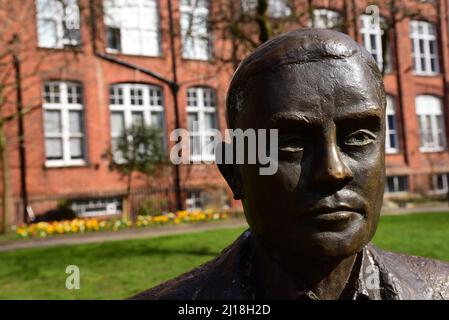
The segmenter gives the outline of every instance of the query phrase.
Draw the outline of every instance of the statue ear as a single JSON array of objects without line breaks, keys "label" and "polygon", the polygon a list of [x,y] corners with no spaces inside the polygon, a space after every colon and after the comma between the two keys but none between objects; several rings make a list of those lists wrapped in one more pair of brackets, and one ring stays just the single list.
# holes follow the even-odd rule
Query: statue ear
[{"label": "statue ear", "polygon": [[[238,164],[234,164],[235,158],[230,161],[225,161],[225,156],[221,157],[222,153],[218,152],[216,155],[216,163],[221,173],[227,182],[231,189],[233,193],[235,200],[241,200],[243,197],[243,193],[242,182]],[[233,146],[230,144],[225,142],[221,142],[221,151],[225,154],[227,149],[228,150]]]}]

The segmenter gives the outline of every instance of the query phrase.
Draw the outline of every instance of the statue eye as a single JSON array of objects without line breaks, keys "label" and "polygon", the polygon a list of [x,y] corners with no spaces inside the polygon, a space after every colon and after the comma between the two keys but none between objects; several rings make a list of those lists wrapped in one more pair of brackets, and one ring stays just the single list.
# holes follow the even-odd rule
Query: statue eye
[{"label": "statue eye", "polygon": [[377,138],[375,134],[367,130],[361,129],[347,136],[344,142],[346,145],[351,146],[365,146],[372,143],[376,138]]},{"label": "statue eye", "polygon": [[305,144],[305,140],[299,137],[281,137],[279,140],[279,149],[280,151],[289,152],[298,152],[303,151]]}]

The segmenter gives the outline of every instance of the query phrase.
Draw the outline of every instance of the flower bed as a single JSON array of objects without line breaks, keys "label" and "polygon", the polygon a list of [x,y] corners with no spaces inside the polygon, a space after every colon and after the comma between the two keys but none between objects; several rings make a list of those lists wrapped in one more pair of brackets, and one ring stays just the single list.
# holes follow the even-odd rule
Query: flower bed
[{"label": "flower bed", "polygon": [[102,220],[95,218],[78,219],[50,222],[42,222],[26,225],[18,226],[14,228],[17,235],[22,238],[39,237],[46,237],[50,235],[65,234],[72,234],[99,231],[117,231],[123,229],[136,227],[137,228],[152,226],[185,223],[190,223],[223,220],[229,217],[228,213],[216,212],[209,212],[197,211],[193,212],[183,211],[179,211],[175,213],[170,213],[154,216],[138,216],[136,222],[134,223],[127,219],[107,220]]}]

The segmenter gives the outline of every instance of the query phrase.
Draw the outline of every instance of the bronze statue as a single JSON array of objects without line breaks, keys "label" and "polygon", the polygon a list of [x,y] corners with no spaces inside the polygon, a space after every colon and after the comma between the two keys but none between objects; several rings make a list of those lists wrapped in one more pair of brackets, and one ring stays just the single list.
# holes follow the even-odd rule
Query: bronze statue
[{"label": "bronze statue", "polygon": [[235,73],[230,85],[227,102],[227,120],[230,128],[253,129],[274,128],[279,130],[278,148],[279,152],[278,169],[274,175],[260,175],[255,164],[219,164],[220,170],[230,186],[236,199],[241,199],[250,228],[216,258],[189,272],[137,295],[131,299],[449,299],[449,264],[430,259],[383,251],[369,243],[375,233],[382,204],[385,174],[385,110],[386,102],[382,76],[373,58],[365,49],[346,35],[331,30],[301,29],[283,34],[262,45],[245,59]]}]

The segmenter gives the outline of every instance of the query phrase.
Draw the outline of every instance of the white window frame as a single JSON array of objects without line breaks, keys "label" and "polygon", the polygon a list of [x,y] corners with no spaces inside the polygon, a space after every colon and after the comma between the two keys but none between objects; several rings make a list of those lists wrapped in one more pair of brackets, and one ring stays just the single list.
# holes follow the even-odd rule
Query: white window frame
[{"label": "white window frame", "polygon": [[[64,46],[77,46],[81,44],[80,15],[78,0],[63,0],[64,5],[58,0],[36,0],[36,8],[37,18],[36,16],[38,39],[38,46],[44,48],[53,48],[57,49],[64,48]],[[54,33],[56,38],[51,41],[47,39],[43,39],[43,34],[45,26],[44,21],[49,21],[54,23]],[[79,40],[65,38],[64,26],[69,30],[74,29],[79,32]]]},{"label": "white window frame", "polygon": [[[83,96],[83,92],[81,84],[76,82],[60,81],[48,81],[44,84],[57,84],[60,88],[60,103],[49,102],[45,102],[45,97],[43,101],[43,109],[44,113],[43,117],[44,121],[44,140],[48,138],[62,138],[62,159],[46,159],[45,164],[46,167],[81,166],[86,165],[87,149],[85,126],[86,120],[85,122],[84,108],[82,103],[68,103],[68,91],[67,89],[68,85],[75,85],[81,87],[81,93]],[[61,122],[61,133],[49,133],[45,131],[45,111],[56,111],[60,112]],[[82,115],[81,133],[71,133],[69,126],[69,111],[80,111]],[[82,138],[83,144],[82,142],[83,159],[71,159],[70,150],[70,138]]]},{"label": "white window frame", "polygon": [[210,33],[208,22],[208,18],[210,13],[210,0],[180,0],[180,20],[181,30],[182,52],[182,58],[196,60],[205,60],[203,61],[211,60],[212,56],[212,36]]},{"label": "white window frame", "polygon": [[[313,16],[310,18],[314,21],[309,20],[309,27],[319,28],[324,29],[328,29],[343,30],[343,20],[340,13],[334,10],[322,8],[322,9],[313,9]],[[322,19],[324,15],[325,19]]]},{"label": "white window frame", "polygon": [[[118,84],[114,84],[110,86],[110,90],[114,88],[121,88],[123,93],[122,100],[123,98],[123,104],[117,104],[111,103],[111,97],[109,94],[110,125],[111,142],[115,139],[119,138],[122,132],[114,132],[112,125],[112,113],[117,112],[123,113],[124,128],[130,128],[133,123],[133,112],[138,112],[143,114],[143,118],[145,126],[150,126],[154,124],[153,117],[153,113],[160,113],[163,121],[160,128],[164,134],[163,135],[163,145],[165,146],[166,142],[165,133],[165,121],[164,98],[162,87],[156,85],[127,83],[122,83]],[[133,89],[142,90],[142,96],[143,100],[142,105],[136,105],[131,103],[131,90]],[[161,103],[159,104],[152,103],[150,97],[150,90],[154,90],[160,92],[160,97]],[[118,156],[116,154],[114,159],[118,162],[124,161]]]},{"label": "white window frame", "polygon": [[[439,74],[440,70],[438,53],[439,47],[438,49],[437,31],[435,25],[426,21],[412,20],[409,25],[410,31],[410,38],[412,42],[412,48],[413,70],[416,75],[430,76]],[[430,52],[431,42],[434,42],[435,46],[435,51],[433,54]],[[431,61],[433,58],[435,62],[435,70],[431,71]],[[424,52],[420,53],[420,41],[422,41],[424,45]],[[424,59],[424,69],[422,68],[421,59]],[[419,31],[420,28],[422,32]]]},{"label": "white window frame", "polygon": [[[430,191],[434,194],[438,194],[447,193],[447,192],[449,188],[448,173],[442,172],[440,173],[436,173],[432,175],[432,188]],[[442,183],[443,181],[443,189],[439,189],[437,188],[438,186],[437,180],[439,175],[441,175],[443,178]]]},{"label": "white window frame", "polygon": [[[198,126],[195,131],[191,131],[188,127],[190,137],[199,137],[200,144],[199,148],[201,152],[198,154],[190,154],[190,159],[192,162],[211,161],[215,161],[215,155],[207,153],[208,149],[207,146],[210,146],[208,142],[210,138],[216,135],[216,130],[218,130],[217,103],[216,99],[217,95],[216,90],[212,88],[208,87],[191,87],[187,89],[187,92],[195,91],[197,99],[196,102],[197,106],[186,106],[187,115],[192,114],[197,114],[197,124]],[[215,96],[215,106],[204,106],[204,90],[211,90]],[[207,129],[205,125],[205,113],[214,114],[215,120],[216,128]]]},{"label": "white window frame", "polygon": [[[387,102],[386,109],[386,134],[385,138],[386,148],[386,153],[390,154],[397,153],[399,152],[398,137],[398,130],[396,112],[395,106],[394,99],[392,96],[388,95],[386,97]],[[389,115],[393,117],[394,126],[396,126],[394,128],[390,128],[388,119]],[[391,147],[391,142],[390,135],[394,135],[394,143],[396,147]]]},{"label": "white window frame", "polygon": [[[120,45],[119,49],[109,48],[106,41],[106,52],[115,54],[122,53],[120,54],[147,56],[161,56],[161,34],[160,25],[159,0],[103,0],[104,14],[104,23],[106,28],[110,27],[118,29]],[[137,39],[131,40],[131,34],[138,34]],[[130,12],[136,13],[132,20],[130,18]],[[130,3],[133,5],[130,8]],[[151,26],[149,23],[151,20]]]},{"label": "white window frame", "polygon": [[[360,31],[362,38],[363,44],[366,50],[372,54],[375,59],[380,70],[382,70],[383,66],[383,55],[382,38],[385,30],[381,27],[386,24],[385,18],[381,17],[380,16],[378,20],[374,19],[374,24],[372,15],[362,15],[360,18],[361,22],[361,26]],[[388,57],[387,56],[386,72],[391,72],[391,67]],[[375,47],[373,48],[371,40],[371,36],[374,36],[375,40]],[[387,47],[387,55],[390,55]]]},{"label": "white window frame", "polygon": [[[419,95],[415,97],[415,106],[418,119],[420,143],[420,152],[438,152],[446,149],[446,138],[443,107],[441,99],[431,95]],[[423,138],[424,133],[425,134],[430,137],[431,142],[427,143]],[[438,117],[440,117],[442,126],[443,127],[439,128]],[[424,128],[430,128],[430,132],[423,132]],[[439,135],[441,134],[442,142],[440,146],[439,142]]]},{"label": "white window frame", "polygon": [[[407,194],[409,191],[409,177],[406,175],[396,175],[392,176],[387,176],[385,182],[385,193],[388,195],[396,195]],[[395,190],[399,190],[399,179],[403,176],[406,182],[406,190],[404,191],[397,191]],[[394,189],[396,189],[392,191],[388,190],[388,178],[392,178],[393,179]]]}]

